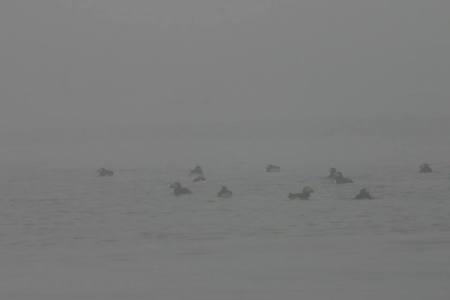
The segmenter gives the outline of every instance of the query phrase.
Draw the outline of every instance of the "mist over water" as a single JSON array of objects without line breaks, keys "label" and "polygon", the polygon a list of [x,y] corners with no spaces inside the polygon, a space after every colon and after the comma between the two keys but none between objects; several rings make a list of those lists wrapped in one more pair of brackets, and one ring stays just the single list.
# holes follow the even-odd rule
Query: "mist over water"
[{"label": "mist over water", "polygon": [[84,168],[94,168],[106,165],[113,168],[141,168],[176,164],[188,168],[197,163],[217,167],[230,164],[264,165],[268,163],[276,163],[296,167],[307,164],[323,170],[334,164],[343,165],[368,164],[391,165],[417,165],[424,161],[440,163],[446,162],[450,143],[446,136],[450,122],[447,117],[439,118],[400,118],[362,119],[354,118],[290,120],[265,120],[230,122],[218,122],[202,121],[147,124],[112,125],[108,126],[36,129],[32,128],[8,132],[4,129],[4,144],[0,161],[4,165],[16,165],[41,167]]},{"label": "mist over water", "polygon": [[[0,266],[0,298],[21,300],[130,299],[254,300],[293,299],[397,300],[449,299],[450,161],[450,59],[450,36],[449,23],[450,1],[392,0],[279,0],[152,0],[22,0],[0,2]],[[341,186],[324,178],[333,166],[355,181]],[[288,193],[298,193],[307,185],[315,191],[309,200],[289,200]],[[196,165],[204,167],[206,182],[195,183],[187,172]],[[168,186],[177,180],[193,192],[178,198]],[[224,184],[233,192],[233,198],[221,199],[215,195]],[[352,199],[364,187],[375,197],[368,201]],[[102,167],[114,170],[114,177],[98,177],[95,170]],[[422,175],[417,168],[426,161],[434,172]],[[265,173],[266,164],[280,165],[281,172]]]},{"label": "mist over water", "polygon": [[383,1],[379,2],[343,0],[300,1],[173,1],[92,1],[26,0],[19,3],[0,3],[1,80],[0,125],[0,164],[16,164],[78,167],[106,164],[134,167],[159,162],[174,162],[257,161],[263,164],[267,160],[323,162],[374,159],[398,160],[396,152],[414,160],[440,160],[447,143],[445,135],[450,127],[449,59],[448,3],[444,1]]},{"label": "mist over water", "polygon": [[128,131],[171,127],[178,123],[215,122],[231,123],[252,120],[306,120],[385,118],[401,118],[406,115],[428,120],[438,114],[448,118],[449,105],[449,66],[447,55],[450,44],[447,13],[449,3],[442,1],[383,1],[379,2],[343,0],[300,1],[231,1],[132,1],[125,4],[120,1],[87,0],[77,1],[47,0],[34,1],[25,0],[20,3],[2,3],[0,8],[1,78],[2,101],[0,113],[1,137],[28,133],[38,139],[46,132],[61,132],[58,137],[66,136],[63,130],[105,131],[109,134],[127,127]]}]

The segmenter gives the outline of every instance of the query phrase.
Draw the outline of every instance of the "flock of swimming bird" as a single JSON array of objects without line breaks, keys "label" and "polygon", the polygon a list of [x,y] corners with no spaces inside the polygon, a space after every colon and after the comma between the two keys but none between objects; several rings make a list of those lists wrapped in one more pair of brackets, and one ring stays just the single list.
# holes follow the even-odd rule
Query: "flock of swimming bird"
[{"label": "flock of swimming bird", "polygon": [[[353,180],[344,176],[343,173],[334,168],[330,168],[329,172],[328,179],[334,181],[335,184],[342,184],[353,183]],[[300,193],[289,193],[287,198],[292,200],[296,199],[305,200],[309,200],[311,195],[315,191],[309,186],[305,186]],[[169,185],[173,192],[174,196],[179,196],[192,194],[192,192],[189,188],[182,186],[180,182],[175,182]],[[193,183],[207,181],[201,166],[197,165],[194,169],[190,170],[189,175],[194,178],[192,179]],[[222,199],[231,198],[233,193],[227,186],[223,185],[217,195],[217,197]],[[373,199],[367,188],[362,188],[354,198],[358,200]],[[114,175],[114,171],[104,168],[97,169],[97,175],[101,177],[108,177]],[[281,167],[273,164],[266,165],[265,171],[269,173],[281,172]],[[433,172],[432,169],[428,163],[423,163],[419,168],[419,173],[429,173]]]}]

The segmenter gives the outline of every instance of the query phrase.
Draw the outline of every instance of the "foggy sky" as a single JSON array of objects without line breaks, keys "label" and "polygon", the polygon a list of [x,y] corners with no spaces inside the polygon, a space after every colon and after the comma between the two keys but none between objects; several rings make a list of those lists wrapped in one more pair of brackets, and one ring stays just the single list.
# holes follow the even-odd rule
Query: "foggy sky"
[{"label": "foggy sky", "polygon": [[0,133],[2,137],[40,129],[49,130],[81,128],[149,127],[164,123],[207,121],[224,122],[248,120],[289,120],[338,116],[372,116],[392,114],[430,115],[450,112],[450,18],[450,2],[445,0],[362,0],[278,0],[152,0],[21,0],[0,2]]}]

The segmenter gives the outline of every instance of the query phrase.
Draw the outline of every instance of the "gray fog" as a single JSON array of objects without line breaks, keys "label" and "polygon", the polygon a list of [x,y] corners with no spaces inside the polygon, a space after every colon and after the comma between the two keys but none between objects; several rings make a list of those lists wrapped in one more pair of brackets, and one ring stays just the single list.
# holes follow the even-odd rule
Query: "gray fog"
[{"label": "gray fog", "polygon": [[[450,128],[450,18],[450,2],[443,0],[420,1],[416,0],[307,0],[301,1],[239,0],[127,0],[21,0],[0,2],[0,164],[16,163],[60,165],[122,164],[128,166],[179,159],[191,164],[202,159],[214,161],[219,155],[238,161],[252,158],[257,152],[262,159],[294,158],[302,154],[333,160],[339,157],[336,151],[348,154],[349,149],[339,144],[339,135],[364,137],[364,152],[379,142],[380,135],[397,143],[395,147],[386,146],[382,152],[403,155],[411,140],[417,136],[442,140]],[[301,140],[305,136],[321,136],[335,139],[335,157],[311,144],[308,149],[293,151],[292,140]],[[447,151],[444,147],[418,147],[418,155],[436,156]]]},{"label": "gray fog", "polygon": [[0,299],[31,300],[143,300],[231,300],[324,300],[401,300],[450,300],[450,0],[0,0]]}]

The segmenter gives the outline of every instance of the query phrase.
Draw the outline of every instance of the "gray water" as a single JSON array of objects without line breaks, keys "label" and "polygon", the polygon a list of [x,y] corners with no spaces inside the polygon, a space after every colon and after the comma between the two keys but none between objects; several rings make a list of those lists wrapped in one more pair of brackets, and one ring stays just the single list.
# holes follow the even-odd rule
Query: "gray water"
[{"label": "gray water", "polygon": [[[96,177],[95,169],[10,169],[0,175],[0,242],[2,269],[0,273],[0,296],[4,299],[180,299],[296,299],[301,295],[309,299],[423,299],[429,295],[434,299],[449,299],[448,280],[450,276],[448,260],[450,221],[450,167],[444,163],[435,163],[433,174],[418,174],[416,166],[405,165],[340,168],[356,182],[348,185],[336,185],[324,179],[328,170],[309,167],[282,166],[281,173],[264,173],[264,165],[231,164],[217,169],[204,166],[208,182],[193,184],[187,168],[174,166],[161,168],[117,169],[114,177]],[[176,179],[193,190],[192,196],[174,197],[167,185]],[[286,199],[289,192],[296,192],[306,185],[311,185],[316,191],[308,201]],[[230,199],[218,199],[214,196],[222,184],[228,185],[235,195]],[[376,199],[363,201],[351,199],[363,187],[368,187]]]},{"label": "gray water", "polygon": [[[33,169],[2,175],[0,186],[1,246],[14,248],[68,246],[81,245],[167,243],[182,243],[186,241],[227,239],[252,237],[279,238],[286,236],[366,234],[380,234],[394,232],[448,231],[450,227],[449,175],[450,169],[445,165],[435,165],[436,172],[431,174],[418,174],[416,169],[407,166],[361,170],[345,173],[356,181],[349,185],[336,185],[324,179],[328,170],[319,170],[309,173],[301,170],[285,168],[281,173],[264,173],[263,169],[245,165],[221,170],[206,170],[208,182],[192,184],[186,169],[176,168],[167,170],[159,168],[151,169],[116,170],[116,176],[109,178],[96,177],[93,169]],[[306,185],[311,185],[316,191],[310,201],[294,201],[286,199],[289,192],[296,192]],[[193,189],[193,195],[176,198],[167,186],[176,179]],[[367,187],[376,198],[372,201],[356,201],[351,198],[363,187]],[[223,183],[234,191],[233,199],[217,199],[215,195]]]}]

